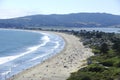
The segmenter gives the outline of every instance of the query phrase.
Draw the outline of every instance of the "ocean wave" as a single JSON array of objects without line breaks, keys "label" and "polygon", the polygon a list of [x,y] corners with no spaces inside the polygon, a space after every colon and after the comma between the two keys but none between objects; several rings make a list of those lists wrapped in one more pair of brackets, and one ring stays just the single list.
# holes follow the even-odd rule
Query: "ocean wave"
[{"label": "ocean wave", "polygon": [[[61,42],[59,38],[57,39],[53,42],[55,44],[52,48],[48,50],[48,53],[40,54],[40,55],[29,60],[28,62],[31,61],[29,62],[34,61],[36,61],[34,60],[40,59],[40,61],[42,61],[49,58],[50,57],[54,55],[61,50],[60,45],[61,47],[60,42]],[[52,41],[51,40],[51,42],[52,42]]]},{"label": "ocean wave", "polygon": [[56,46],[55,44],[54,49],[58,48],[60,45],[60,43],[59,42],[55,42]]},{"label": "ocean wave", "polygon": [[[20,72],[25,69],[29,68],[40,63],[45,60],[53,56],[59,52],[59,51],[63,49],[65,44],[64,45],[64,41],[60,36],[50,33],[38,32],[39,33],[40,33],[42,37],[40,38],[40,42],[37,43],[39,43],[38,45],[34,45],[30,47],[25,48],[24,51],[24,52],[15,53],[18,55],[7,56],[5,57],[0,57],[0,75],[2,78],[7,75],[9,76],[7,78],[18,73],[19,72]],[[0,77],[1,80],[5,80],[3,79],[1,79]],[[16,66],[13,66],[14,65]],[[11,75],[8,75],[9,74]]]},{"label": "ocean wave", "polygon": [[25,52],[19,53],[19,55],[11,56],[4,57],[0,57],[0,65],[8,62],[16,59],[23,56],[36,51],[37,50],[42,46],[45,46],[50,40],[50,38],[46,35],[48,34],[41,33],[45,35],[40,39],[44,42],[42,44],[34,46],[27,48],[27,51]]}]

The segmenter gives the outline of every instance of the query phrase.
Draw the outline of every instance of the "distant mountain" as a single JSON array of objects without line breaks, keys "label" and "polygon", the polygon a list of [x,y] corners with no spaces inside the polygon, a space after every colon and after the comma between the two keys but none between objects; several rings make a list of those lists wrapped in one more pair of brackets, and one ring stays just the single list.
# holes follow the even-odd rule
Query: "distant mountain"
[{"label": "distant mountain", "polygon": [[41,27],[46,26],[59,27],[63,26],[61,27],[104,27],[115,26],[120,25],[120,15],[115,15],[103,13],[76,13],[72,14],[58,15],[57,14],[47,15],[35,15],[23,17],[8,19],[0,19],[0,27]]}]

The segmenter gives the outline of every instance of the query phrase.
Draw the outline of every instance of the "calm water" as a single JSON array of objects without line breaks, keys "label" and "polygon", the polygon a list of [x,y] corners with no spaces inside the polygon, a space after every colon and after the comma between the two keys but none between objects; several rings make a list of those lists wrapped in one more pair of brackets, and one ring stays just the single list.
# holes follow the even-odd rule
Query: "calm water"
[{"label": "calm water", "polygon": [[34,32],[18,30],[10,30],[0,29],[0,80],[5,80],[5,78],[7,78],[22,71],[23,70],[33,66],[50,57],[54,55],[63,49],[64,45],[65,44],[63,39],[60,37],[54,34],[49,34],[41,32]]},{"label": "calm water", "polygon": [[100,31],[108,33],[114,33],[112,32],[116,33],[120,33],[120,28],[81,28],[77,29],[73,29],[76,30],[84,30],[91,31],[95,30],[96,31]]},{"label": "calm water", "polygon": [[114,33],[112,32],[116,33],[120,33],[120,28],[68,28],[70,29],[66,28],[60,29],[62,28],[58,29],[59,30],[67,30],[65,29],[69,30],[73,30],[77,31],[82,30],[91,31],[95,30],[96,31],[100,31],[110,33]]}]

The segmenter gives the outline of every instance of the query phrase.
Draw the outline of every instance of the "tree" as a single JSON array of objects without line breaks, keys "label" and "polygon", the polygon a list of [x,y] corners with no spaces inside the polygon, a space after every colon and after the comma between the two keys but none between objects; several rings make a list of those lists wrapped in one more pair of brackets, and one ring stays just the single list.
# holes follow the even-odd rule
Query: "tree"
[{"label": "tree", "polygon": [[120,55],[120,39],[116,39],[116,41],[114,41],[113,48],[116,52],[116,53]]},{"label": "tree", "polygon": [[107,44],[105,43],[103,43],[100,48],[100,53],[104,53],[102,54],[107,53],[108,53],[109,48]]}]

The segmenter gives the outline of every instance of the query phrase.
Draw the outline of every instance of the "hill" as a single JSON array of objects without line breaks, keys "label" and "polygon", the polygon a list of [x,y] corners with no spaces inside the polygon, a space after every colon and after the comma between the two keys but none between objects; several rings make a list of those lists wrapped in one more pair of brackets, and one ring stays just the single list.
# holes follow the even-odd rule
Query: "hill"
[{"label": "hill", "polygon": [[57,27],[55,26],[60,27],[104,27],[115,26],[120,25],[120,15],[115,15],[103,13],[75,13],[73,14],[69,14],[59,15],[55,14],[49,15],[35,15],[22,17],[9,19],[0,19],[0,27],[39,27],[48,26]]}]

